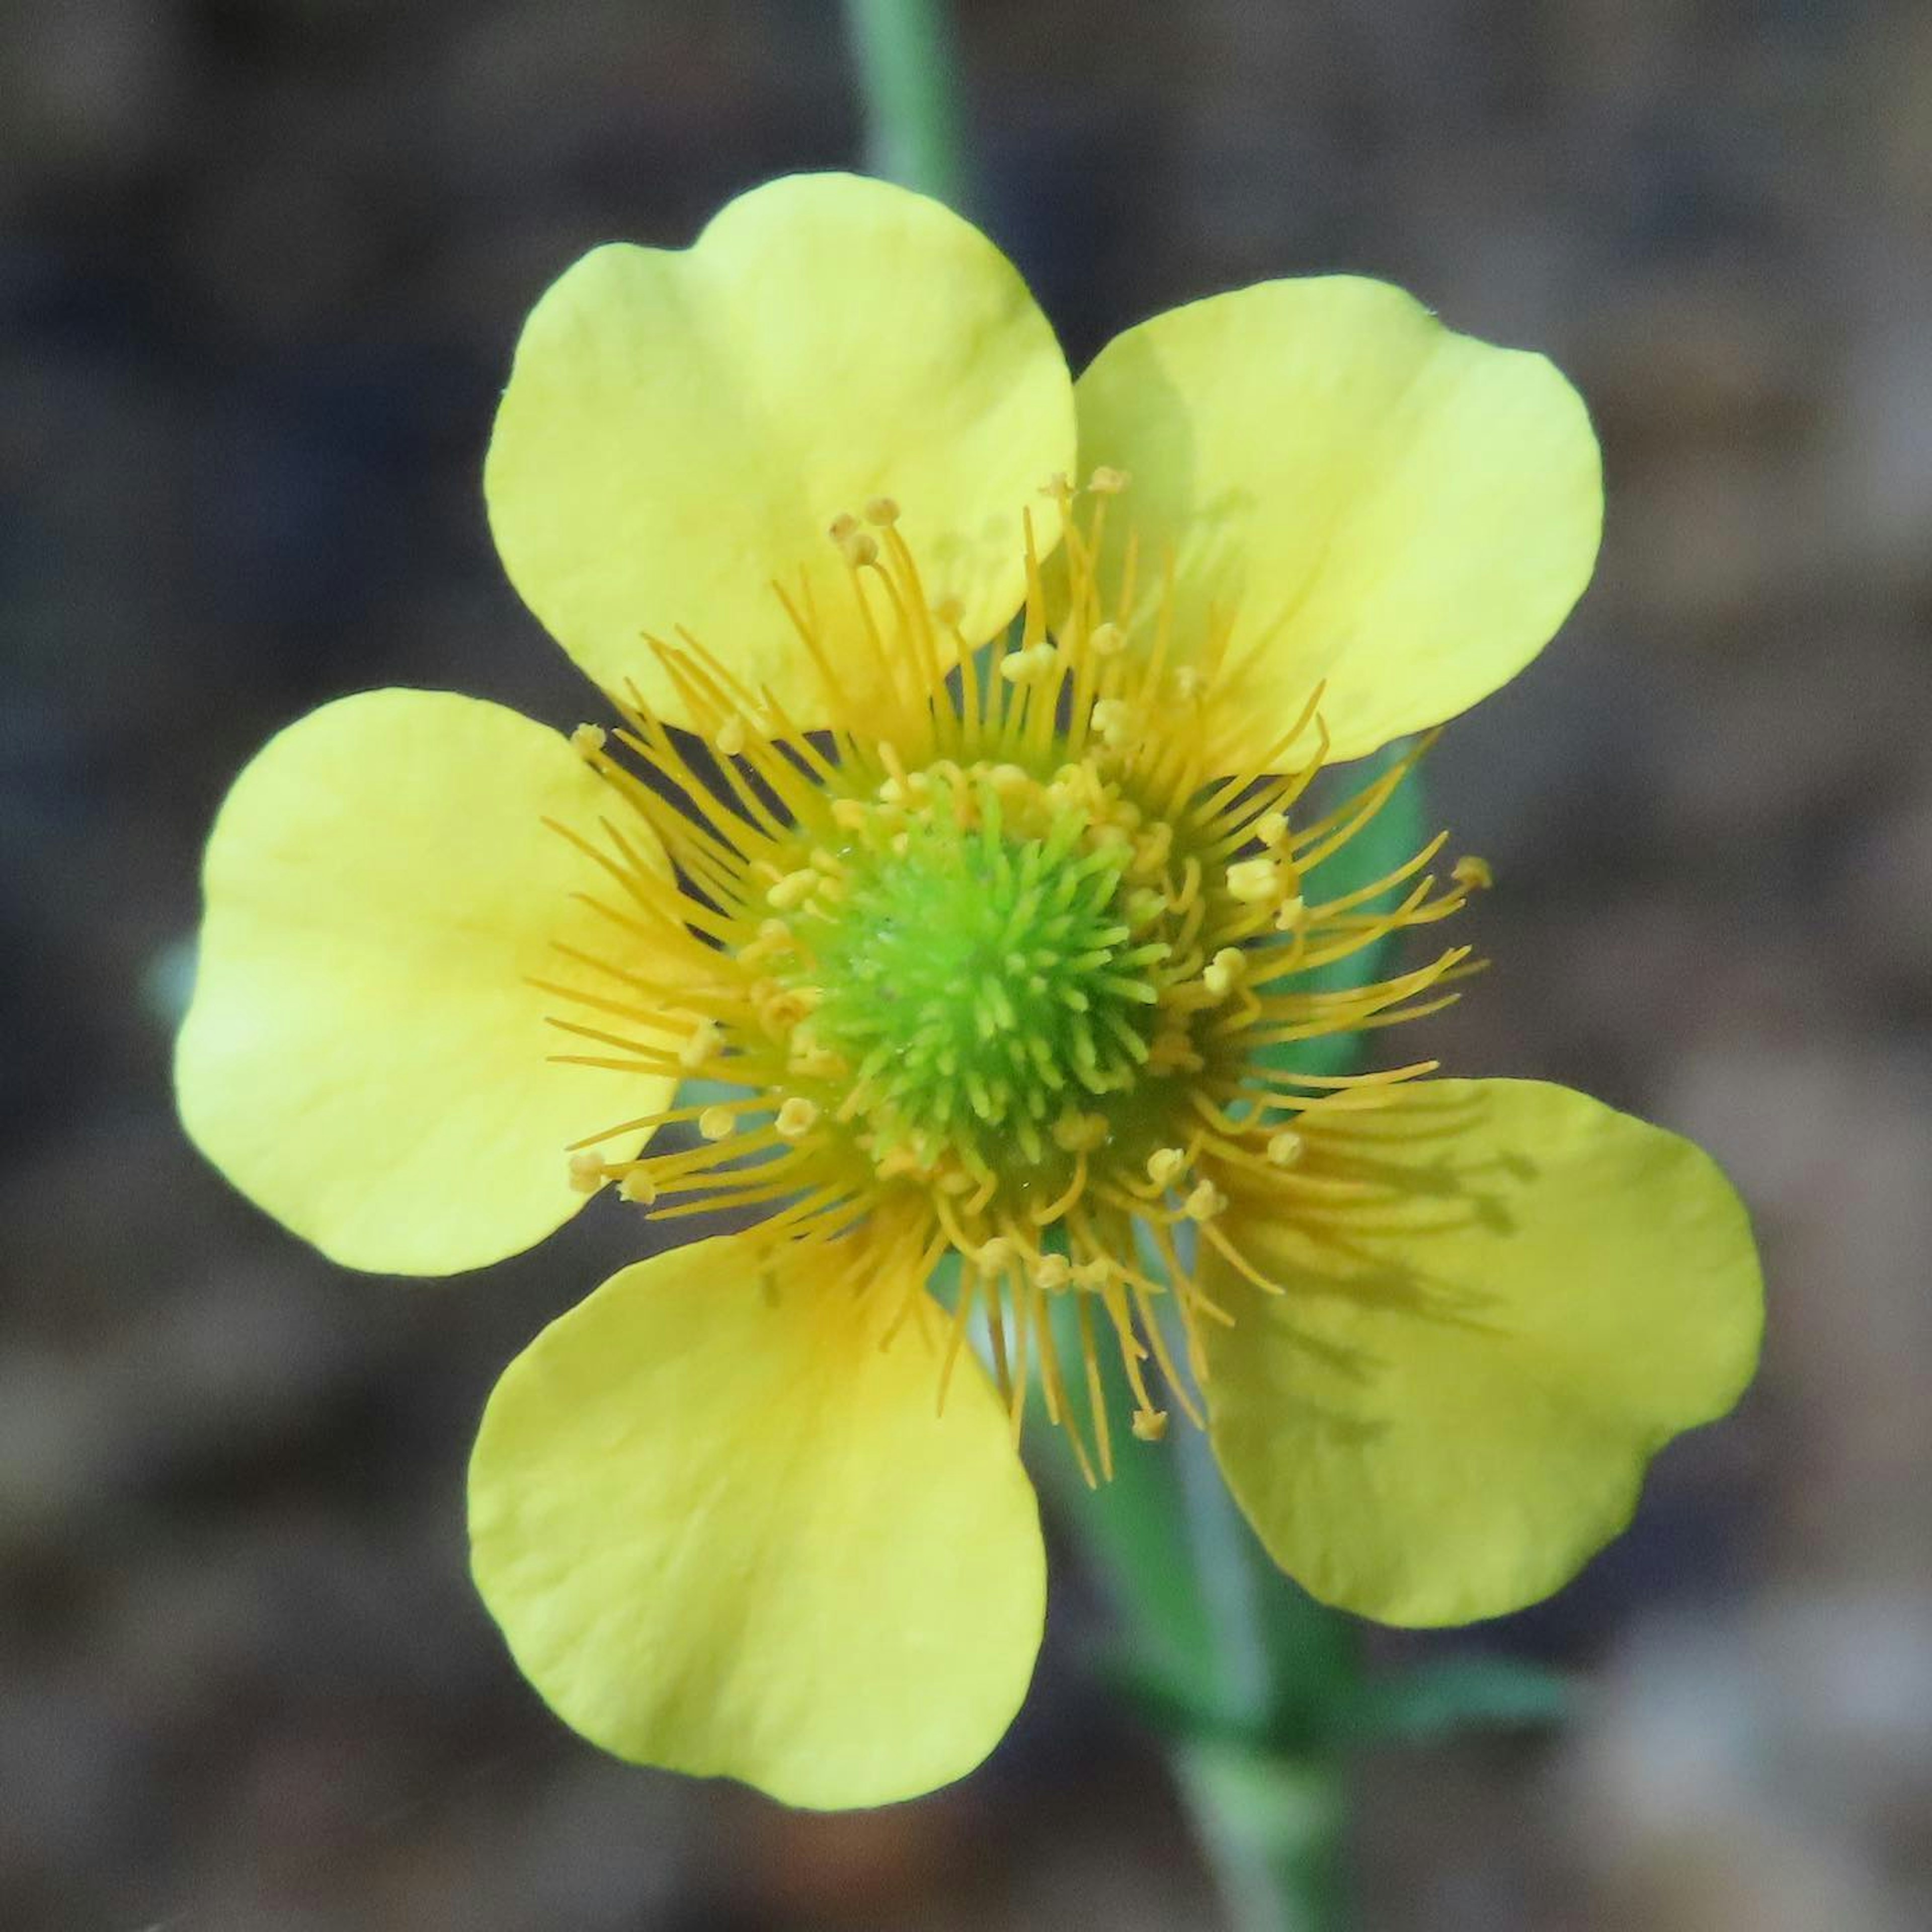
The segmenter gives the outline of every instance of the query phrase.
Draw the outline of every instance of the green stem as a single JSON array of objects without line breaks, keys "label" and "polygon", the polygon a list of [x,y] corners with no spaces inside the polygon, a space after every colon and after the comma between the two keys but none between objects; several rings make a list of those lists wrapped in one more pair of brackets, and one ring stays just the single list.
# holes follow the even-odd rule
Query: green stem
[{"label": "green stem", "polygon": [[1204,1437],[1190,1428],[1178,1431],[1168,1446],[1177,1459],[1193,1566],[1221,1668],[1250,1725],[1248,1736],[1178,1742],[1172,1756],[1179,1786],[1229,1912],[1233,1932],[1334,1932],[1346,1921],[1342,1838],[1348,1808],[1333,1745],[1324,1735],[1325,1707],[1355,1670],[1352,1634],[1345,1621],[1307,1598],[1265,1562],[1229,1495]]},{"label": "green stem", "polygon": [[1181,1744],[1173,1755],[1179,1785],[1228,1912],[1232,1932],[1332,1932],[1346,1922],[1342,1844],[1347,1802],[1334,1763],[1324,1754],[1292,1759],[1261,1751],[1243,1743],[1200,1740]]},{"label": "green stem", "polygon": [[875,174],[961,208],[970,199],[956,49],[952,23],[944,0],[845,0],[845,15],[866,110],[868,167]]}]

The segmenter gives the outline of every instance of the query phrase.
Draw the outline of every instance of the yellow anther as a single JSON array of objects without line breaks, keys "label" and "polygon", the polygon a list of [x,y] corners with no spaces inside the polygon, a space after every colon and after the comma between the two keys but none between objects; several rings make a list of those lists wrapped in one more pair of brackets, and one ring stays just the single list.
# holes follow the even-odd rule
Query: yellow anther
[{"label": "yellow anther", "polygon": [[834,518],[828,527],[827,534],[832,542],[842,548],[859,533],[860,527],[858,519],[849,513],[842,513]]},{"label": "yellow anther", "polygon": [[1126,488],[1131,480],[1129,472],[1108,466],[1099,466],[1092,472],[1088,487],[1092,493],[1103,494],[1118,494]]},{"label": "yellow anther", "polygon": [[1228,1204],[1227,1196],[1210,1180],[1202,1179],[1191,1192],[1184,1204],[1184,1211],[1188,1219],[1202,1223],[1215,1218],[1224,1212]]},{"label": "yellow anther", "polygon": [[1148,1157],[1146,1166],[1148,1178],[1154,1184],[1163,1189],[1169,1186],[1186,1172],[1187,1160],[1183,1150],[1168,1146],[1156,1150]]},{"label": "yellow anther", "polygon": [[1031,1269],[1031,1280],[1035,1286],[1046,1292],[1058,1292],[1066,1287],[1072,1282],[1073,1270],[1066,1257],[1054,1252],[1042,1255]]},{"label": "yellow anther", "polygon": [[1305,1144],[1301,1136],[1292,1130],[1283,1130],[1271,1136],[1266,1144],[1266,1157],[1272,1165],[1283,1168],[1292,1166],[1301,1159],[1305,1150]]},{"label": "yellow anther", "polygon": [[1452,878],[1467,890],[1488,890],[1494,886],[1493,871],[1487,862],[1478,856],[1468,854],[1458,858],[1452,869]]},{"label": "yellow anther", "polygon": [[816,1102],[804,1096],[795,1096],[786,1100],[778,1109],[775,1122],[776,1130],[782,1138],[789,1142],[798,1142],[812,1132],[819,1120],[820,1110]]},{"label": "yellow anther", "polygon": [[578,1150],[568,1156],[568,1176],[570,1186],[578,1192],[588,1195],[597,1192],[606,1179],[605,1166],[601,1157],[590,1150]]},{"label": "yellow anther", "polygon": [[1207,680],[1204,674],[1196,666],[1184,665],[1176,668],[1172,674],[1172,683],[1177,700],[1184,704],[1191,704],[1202,698],[1207,688]]},{"label": "yellow anther", "polygon": [[790,928],[784,920],[773,917],[761,921],[756,937],[741,948],[738,956],[740,964],[748,968],[757,966],[772,956],[796,952],[796,946]]},{"label": "yellow anther", "polygon": [[586,758],[594,758],[604,751],[608,742],[608,733],[602,727],[586,723],[578,725],[570,734],[570,742],[574,748]]},{"label": "yellow anther", "polygon": [[1288,820],[1285,814],[1279,811],[1270,811],[1263,814],[1254,826],[1255,833],[1262,843],[1271,849],[1277,849],[1286,842],[1289,830]]},{"label": "yellow anther", "polygon": [[868,532],[861,530],[848,538],[840,547],[848,563],[856,570],[875,564],[879,554],[877,540]]},{"label": "yellow anther", "polygon": [[736,1129],[736,1114],[731,1108],[721,1105],[715,1105],[706,1108],[699,1115],[697,1124],[700,1136],[706,1141],[715,1142],[722,1141],[732,1136]]},{"label": "yellow anther", "polygon": [[1097,625],[1088,634],[1086,643],[1088,650],[1096,658],[1106,659],[1118,655],[1126,646],[1126,636],[1119,626],[1110,621]]},{"label": "yellow anther", "polygon": [[1108,1136],[1108,1125],[1104,1116],[1069,1109],[1055,1124],[1052,1132],[1056,1144],[1066,1152],[1091,1151],[1104,1144]]},{"label": "yellow anther", "polygon": [[1131,1418],[1130,1426],[1133,1436],[1142,1442],[1156,1443],[1161,1441],[1167,1432],[1168,1418],[1166,1411],[1148,1408],[1136,1412]]},{"label": "yellow anther", "polygon": [[896,500],[889,496],[880,495],[868,500],[864,506],[864,514],[867,521],[878,526],[888,526],[896,523],[900,514],[900,507]]},{"label": "yellow anther", "polygon": [[1307,909],[1304,898],[1298,894],[1286,898],[1278,909],[1275,921],[1276,929],[1285,932],[1294,932],[1300,928],[1306,920]]},{"label": "yellow anther", "polygon": [[792,910],[802,904],[824,882],[821,875],[811,867],[800,868],[782,877],[767,890],[767,902],[781,910]]},{"label": "yellow anther", "polygon": [[748,741],[746,724],[742,716],[734,714],[727,718],[718,728],[714,741],[718,751],[724,755],[736,757],[745,751]]},{"label": "yellow anther", "polygon": [[835,800],[831,805],[831,813],[835,823],[848,830],[857,830],[865,825],[871,814],[865,802],[857,799],[845,797]]},{"label": "yellow anther", "polygon": [[1149,1045],[1148,1072],[1159,1075],[1175,1072],[1199,1072],[1206,1064],[1183,1027],[1166,1027],[1158,1032]]},{"label": "yellow anther", "polygon": [[813,1040],[800,1045],[798,1033],[794,1033],[788,1064],[791,1071],[808,1078],[831,1079],[841,1078],[850,1072],[849,1062],[836,1051]]},{"label": "yellow anther", "polygon": [[956,626],[962,621],[964,609],[963,600],[956,593],[947,593],[939,598],[932,606],[931,614],[936,621],[943,626]]},{"label": "yellow anther", "polygon": [[1043,684],[1053,674],[1058,666],[1058,652],[1053,645],[1043,642],[1006,655],[999,661],[1000,675],[1010,683],[1035,686]]},{"label": "yellow anther", "polygon": [[1129,870],[1130,877],[1144,878],[1158,872],[1166,865],[1173,844],[1173,829],[1171,823],[1160,820],[1139,834],[1134,842],[1134,856]]},{"label": "yellow anther", "polygon": [[658,1194],[656,1184],[641,1168],[634,1168],[624,1173],[619,1184],[618,1192],[620,1198],[627,1202],[647,1208],[654,1204]]},{"label": "yellow anther", "polygon": [[1259,905],[1278,899],[1282,889],[1282,875],[1280,862],[1270,857],[1261,857],[1238,862],[1228,868],[1226,885],[1230,895],[1242,903]]},{"label": "yellow anther", "polygon": [[1104,1291],[1112,1280],[1114,1271],[1112,1265],[1104,1256],[1096,1256],[1083,1263],[1076,1264],[1070,1271],[1072,1286],[1085,1292],[1098,1292]]},{"label": "yellow anther", "polygon": [[1202,980],[1208,991],[1217,998],[1224,998],[1245,979],[1248,963],[1246,954],[1237,947],[1221,948],[1203,972]]},{"label": "yellow anther", "polygon": [[1072,494],[1072,484],[1066,472],[1055,472],[1050,475],[1039,488],[1038,494],[1046,497],[1063,500]]},{"label": "yellow anther", "polygon": [[1092,728],[1108,748],[1118,751],[1126,748],[1133,736],[1134,719],[1131,709],[1122,699],[1104,698],[1095,702],[1090,714]]},{"label": "yellow anther", "polygon": [[1010,1238],[998,1234],[988,1240],[971,1256],[977,1270],[982,1277],[989,1279],[1004,1273],[1018,1257],[1018,1250]]},{"label": "yellow anther", "polygon": [[716,1054],[723,1041],[722,1030],[716,1022],[707,1018],[700,1022],[678,1048],[677,1058],[680,1064],[688,1070],[695,1071]]}]

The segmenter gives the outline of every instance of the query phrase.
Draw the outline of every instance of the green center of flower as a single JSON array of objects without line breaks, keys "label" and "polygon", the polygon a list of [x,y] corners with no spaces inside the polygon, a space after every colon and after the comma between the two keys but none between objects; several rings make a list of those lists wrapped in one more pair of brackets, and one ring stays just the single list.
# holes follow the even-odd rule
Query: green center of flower
[{"label": "green center of flower", "polygon": [[1123,843],[1092,843],[1084,814],[1064,811],[1040,834],[1019,834],[1005,824],[1000,793],[984,778],[944,806],[917,814],[882,848],[860,844],[846,854],[846,890],[826,930],[814,936],[815,981],[822,998],[812,1023],[814,1037],[851,1064],[880,1154],[901,1144],[925,1160],[945,1148],[970,1146],[994,1169],[1038,1162],[1048,1147],[1068,1149],[1093,1108],[1133,1091],[1148,1056],[1159,988],[1148,971],[1168,949],[1136,936],[1124,909],[1128,850]]}]

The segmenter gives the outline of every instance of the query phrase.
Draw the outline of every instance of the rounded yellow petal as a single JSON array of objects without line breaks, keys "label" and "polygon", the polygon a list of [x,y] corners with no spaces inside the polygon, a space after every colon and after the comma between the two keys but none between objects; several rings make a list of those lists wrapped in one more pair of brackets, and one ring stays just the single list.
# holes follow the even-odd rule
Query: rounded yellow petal
[{"label": "rounded yellow petal", "polygon": [[542,1333],[506,1372],[488,1403],[470,1467],[472,1573],[522,1670],[559,1715],[590,1740],[629,1760],[742,1779],[791,1804],[826,1809],[877,1804],[922,1793],[970,1771],[999,1738],[1025,1694],[1042,1625],[1045,1568],[1036,1502],[989,1384],[962,1359],[940,1414],[938,1346],[912,1322],[882,1348],[877,1313],[922,1288],[879,1282],[866,1300],[793,1262],[782,1279],[764,1271],[749,1242],[728,1238],[688,1246],[625,1270]]},{"label": "rounded yellow petal", "polygon": [[1266,1296],[1222,1265],[1210,1270],[1210,1290],[1236,1317],[1231,1330],[1206,1324],[1210,1438],[1232,1490],[1276,1561],[1318,1598],[1387,1622],[1414,1626],[1462,1622],[1510,1611],[1552,1592],[1628,1522],[1648,1458],[1674,1434],[1726,1412],[1754,1372],[1762,1318],[1760,1276],[1745,1213],[1715,1166],[1694,1144],[1565,1089],[1532,1082],[1449,1081],[1408,1088],[1389,1108],[1308,1126],[1304,1159],[1271,1198],[1242,1192],[1223,1226],[1234,1242],[1285,1293]]},{"label": "rounded yellow petal", "polygon": [[688,708],[643,640],[689,630],[754,692],[768,684],[798,724],[826,722],[826,697],[772,585],[814,610],[849,716],[866,710],[878,676],[862,636],[848,566],[826,533],[833,520],[890,497],[928,579],[929,602],[957,598],[969,644],[991,637],[1022,601],[1022,512],[1030,507],[1044,547],[1057,538],[1058,510],[1037,493],[1049,475],[1073,466],[1071,380],[1052,331],[1012,266],[976,230],[934,202],[878,182],[837,175],[777,180],[727,205],[688,251],[608,244],[578,261],[542,297],[524,328],[489,451],[485,483],[491,523],[506,571],[531,609],[593,680],[616,694],[630,680],[673,722],[692,722]]},{"label": "rounded yellow petal", "polygon": [[1174,647],[1178,659],[1198,654],[1217,622],[1232,624],[1228,647],[1251,705],[1256,755],[1293,721],[1318,682],[1334,757],[1349,758],[1457,714],[1509,680],[1552,634],[1588,582],[1602,520],[1600,456],[1583,404],[1562,376],[1541,356],[1492,346],[1450,332],[1402,290],[1363,278],[1334,277],[1268,283],[1187,305],[1127,331],[1106,348],[1077,384],[1082,466],[1102,463],[1131,474],[1116,517],[1138,532],[1142,558],[1174,557]]},{"label": "rounded yellow petal", "polygon": [[[503,707],[450,694],[388,689],[326,705],[274,737],[238,777],[218,818],[204,861],[206,905],[194,996],[178,1041],[175,1072],[182,1118],[200,1148],[246,1196],[341,1264],[384,1272],[439,1274],[478,1266],[528,1246],[567,1219],[586,1198],[572,1186],[566,1150],[572,1141],[668,1104],[671,1082],[549,1063],[564,1042],[544,1018],[570,1009],[525,976],[589,983],[551,943],[609,952],[608,927],[572,897],[598,876],[544,818],[594,830],[609,796],[562,736]],[[635,1136],[600,1150],[620,1158],[639,1144]]]}]

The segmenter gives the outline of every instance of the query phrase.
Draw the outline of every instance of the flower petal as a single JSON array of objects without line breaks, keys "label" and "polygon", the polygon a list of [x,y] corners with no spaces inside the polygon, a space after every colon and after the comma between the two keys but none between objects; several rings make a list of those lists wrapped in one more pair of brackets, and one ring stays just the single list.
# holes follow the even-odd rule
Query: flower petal
[{"label": "flower petal", "polygon": [[1582,401],[1560,374],[1540,356],[1501,349],[1450,332],[1402,290],[1366,278],[1336,277],[1267,283],[1160,314],[1110,343],[1077,384],[1082,465],[1103,463],[1131,473],[1120,518],[1138,532],[1144,556],[1174,554],[1175,651],[1198,650],[1219,613],[1234,622],[1230,645],[1259,755],[1325,680],[1322,713],[1336,758],[1352,758],[1459,713],[1510,679],[1553,634],[1588,583],[1600,538],[1601,488],[1599,452]]},{"label": "flower petal", "polygon": [[878,1804],[925,1792],[970,1770],[1000,1738],[1026,1691],[1042,1625],[1045,1570],[1036,1502],[985,1376],[963,1359],[938,1414],[939,1354],[911,1322],[882,1349],[876,1310],[902,1298],[890,1281],[862,1299],[796,1265],[776,1280],[743,1237],[702,1241],[627,1268],[545,1330],[506,1372],[488,1405],[470,1468],[472,1573],[523,1671],[560,1716],[592,1741],[629,1760],[742,1779],[791,1804],[826,1809]]},{"label": "flower petal", "polygon": [[896,499],[932,598],[961,598],[967,641],[981,643],[1009,619],[1024,596],[1021,513],[1030,506],[1044,544],[1057,538],[1057,512],[1039,487],[1074,460],[1070,378],[1051,329],[1012,266],[976,230],[934,202],[874,181],[834,175],[782,178],[729,203],[686,252],[609,244],[581,259],[541,298],[526,325],[488,454],[485,492],[504,566],[529,606],[592,680],[617,694],[629,679],[674,722],[693,721],[640,637],[689,629],[752,690],[768,683],[799,724],[829,722],[826,694],[772,587],[809,598],[841,677],[841,712],[868,709],[877,680],[844,563],[826,535],[831,520],[883,494]]},{"label": "flower petal", "polygon": [[1210,1437],[1230,1487],[1276,1561],[1318,1598],[1392,1624],[1424,1625],[1463,1622],[1515,1610],[1556,1590],[1628,1522],[1648,1458],[1672,1435],[1726,1412],[1754,1372],[1762,1322],[1761,1279],[1744,1212],[1715,1166],[1693,1144],[1562,1088],[1529,1082],[1449,1081],[1406,1088],[1390,1108],[1309,1127],[1306,1156],[1272,1198],[1241,1196],[1223,1224],[1234,1244],[1286,1292],[1265,1296],[1222,1265],[1208,1272],[1236,1322],[1208,1333]]},{"label": "flower petal", "polygon": [[[594,830],[610,796],[562,736],[502,707],[452,694],[387,689],[329,704],[278,734],[240,775],[218,815],[204,861],[206,905],[194,996],[178,1044],[175,1077],[189,1135],[244,1194],[341,1264],[379,1271],[436,1275],[480,1265],[527,1247],[569,1217],[586,1198],[568,1185],[566,1146],[588,1133],[668,1104],[671,1082],[549,1063],[563,1042],[542,1022],[561,1003],[524,976],[583,981],[551,942],[608,952],[610,927],[570,896],[597,876],[544,817]],[[602,1150],[622,1158],[641,1142],[636,1134]],[[641,824],[627,835],[662,863]]]}]

